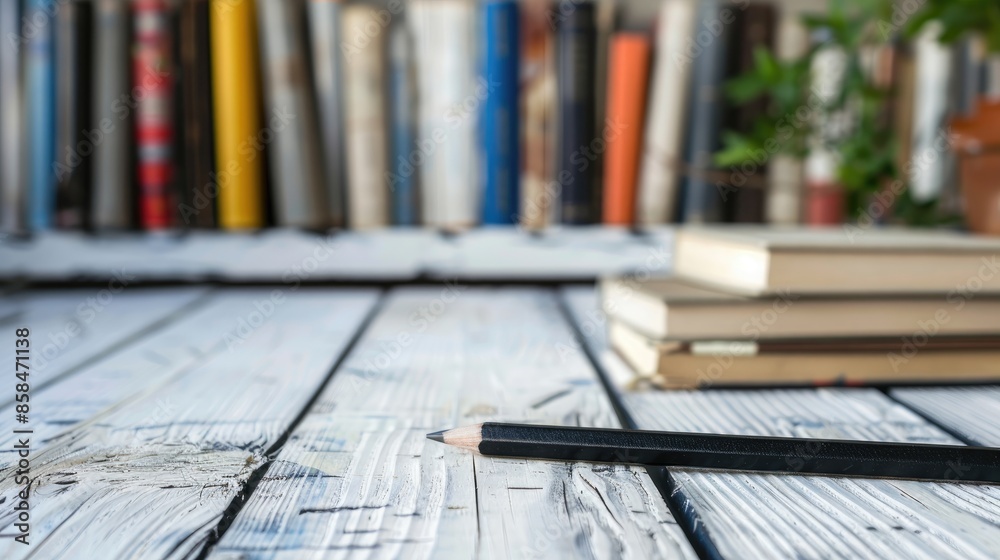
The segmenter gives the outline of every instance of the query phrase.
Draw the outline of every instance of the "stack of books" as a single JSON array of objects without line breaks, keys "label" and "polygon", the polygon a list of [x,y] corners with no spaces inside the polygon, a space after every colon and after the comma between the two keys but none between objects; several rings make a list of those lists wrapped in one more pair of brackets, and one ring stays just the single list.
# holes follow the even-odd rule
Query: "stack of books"
[{"label": "stack of books", "polygon": [[609,318],[609,343],[640,377],[667,388],[775,385],[875,385],[937,383],[990,382],[1000,381],[1000,240],[948,232],[847,228],[819,229],[718,226],[680,229],[677,238],[673,277],[642,281],[643,275],[604,279],[600,286],[602,307]]}]

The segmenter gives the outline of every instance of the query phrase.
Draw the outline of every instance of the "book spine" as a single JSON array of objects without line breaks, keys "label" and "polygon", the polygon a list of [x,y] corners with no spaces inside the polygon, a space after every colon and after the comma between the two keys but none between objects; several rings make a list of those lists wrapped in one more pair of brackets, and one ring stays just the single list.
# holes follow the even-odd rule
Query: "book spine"
[{"label": "book spine", "polygon": [[[769,224],[795,224],[800,222],[801,216],[803,181],[803,168],[800,160],[791,155],[779,153],[773,156],[769,162],[768,189],[766,200],[766,219]],[[776,31],[776,54],[779,59],[785,61],[797,59],[809,49],[808,32],[798,13],[787,11],[780,16]]]},{"label": "book spine", "polygon": [[486,3],[482,8],[483,66],[483,78],[489,85],[491,92],[483,102],[480,127],[483,152],[483,224],[509,224],[516,221],[519,205],[519,127],[518,92],[519,70],[519,28],[517,3],[511,0],[499,0]]},{"label": "book spine", "polygon": [[630,225],[634,223],[636,198],[635,194],[638,171],[639,153],[642,135],[650,48],[650,41],[644,34],[618,33],[612,38],[610,46],[606,141],[607,147],[605,165],[603,222],[612,225]]},{"label": "book spine", "polygon": [[650,104],[646,126],[638,194],[637,222],[646,225],[660,224],[672,221],[676,207],[679,172],[678,165],[683,157],[682,148],[688,103],[688,85],[690,78],[690,63],[686,62],[686,51],[694,26],[695,4],[688,0],[676,0],[664,3],[659,13],[655,65],[652,81]]},{"label": "book spine", "polygon": [[[55,76],[53,23],[37,26],[36,32],[27,37],[27,48],[26,67],[28,88],[27,99],[27,114],[30,143],[29,176],[29,212],[30,228],[35,231],[49,229],[53,225],[55,210],[55,179],[53,171],[55,139]],[[28,21],[50,18],[49,14],[55,13],[55,0],[29,0],[26,5],[26,17]]]},{"label": "book spine", "polygon": [[[595,0],[596,10],[596,27],[594,73],[594,86],[595,142],[599,136],[603,143],[603,135],[606,125],[607,86],[608,78],[608,55],[610,37],[615,30],[618,17],[618,6],[619,0]],[[593,188],[591,205],[593,220],[598,223],[602,216],[604,153],[597,154],[592,163]]]},{"label": "book spine", "polygon": [[487,83],[477,79],[475,48],[475,4],[467,0],[415,0],[409,3],[409,18],[415,43],[419,107],[418,112],[418,146],[431,146],[420,151],[426,156],[421,168],[420,181],[422,187],[422,217],[425,224],[442,228],[455,229],[471,227],[477,222],[478,206],[475,186],[477,163],[476,120],[479,104],[492,93]]},{"label": "book spine", "polygon": [[277,116],[281,124],[274,127],[273,150],[269,151],[272,180],[272,195],[276,208],[277,225],[310,228],[321,228],[329,225],[324,190],[323,167],[320,158],[318,130],[305,57],[300,6],[297,0],[260,0],[258,13],[261,36],[264,76],[264,89],[269,118]]},{"label": "book spine", "polygon": [[172,226],[175,203],[171,192],[174,178],[174,76],[170,30],[170,15],[166,0],[137,0],[132,3],[134,13],[133,90],[142,92],[136,99],[135,131],[138,150],[137,179],[139,190],[139,214],[141,227],[148,230],[163,229]]},{"label": "book spine", "polygon": [[260,106],[256,53],[256,35],[255,4],[253,0],[245,0],[234,3],[224,0],[211,0],[211,31],[213,108],[215,117],[216,173],[211,190],[218,193],[219,225],[226,229],[250,229],[263,227],[263,182],[261,162],[262,154],[258,144],[249,143],[261,133]]},{"label": "book spine", "polygon": [[54,169],[56,182],[56,225],[60,228],[83,228],[87,219],[88,158],[78,152],[79,142],[86,139],[80,133],[89,128],[89,110],[90,94],[88,87],[90,73],[89,28],[92,16],[89,12],[90,2],[77,1],[61,6],[56,15],[56,32],[55,36],[56,54],[56,141]]},{"label": "book spine", "polygon": [[940,24],[934,23],[921,32],[914,42],[915,56],[915,78],[912,150],[915,162],[919,160],[920,164],[907,166],[909,170],[909,191],[914,200],[920,202],[937,198],[948,178],[950,152],[934,148],[939,142],[949,114],[949,82],[952,78],[952,54],[949,47],[939,43]]},{"label": "book spine", "polygon": [[180,225],[187,227],[210,228],[215,225],[215,200],[206,191],[212,183],[214,167],[213,124],[211,80],[211,48],[209,32],[209,0],[185,0],[181,8],[180,37],[181,85],[181,105],[183,137],[183,183],[180,190],[183,201],[179,213]]},{"label": "book spine", "polygon": [[[22,146],[24,129],[22,88],[23,78],[21,50],[9,46],[0,49],[0,74],[3,78],[0,82],[0,231],[11,233],[22,232],[25,228],[25,189]],[[20,35],[21,12],[19,2],[0,2],[0,39]]]},{"label": "book spine", "polygon": [[[389,219],[388,186],[386,181],[388,144],[386,136],[385,65],[385,47],[381,36],[367,37],[362,30],[378,21],[377,9],[364,5],[351,5],[344,8],[342,20],[344,37],[348,42],[344,67],[347,170],[348,177],[347,208],[348,225],[355,230],[387,226]],[[352,43],[362,36],[369,42],[362,44]]]},{"label": "book spine", "polygon": [[325,171],[327,206],[330,226],[341,228],[346,225],[345,206],[346,181],[344,144],[343,83],[341,63],[343,56],[341,49],[343,38],[341,32],[341,13],[343,2],[336,0],[310,0],[308,7],[312,61],[322,146],[322,154]]},{"label": "book spine", "polygon": [[594,163],[597,158],[595,146],[596,130],[594,119],[595,115],[595,48],[597,36],[594,5],[588,1],[577,5],[575,10],[563,16],[557,29],[557,68],[559,100],[559,128],[557,173],[562,189],[562,222],[569,224],[587,224],[594,220],[592,193],[595,187]]},{"label": "book spine", "polygon": [[129,24],[128,5],[125,0],[98,0],[95,8],[94,31],[95,42],[93,62],[94,66],[93,134],[99,141],[92,141],[94,156],[92,222],[95,229],[125,229],[132,225],[132,198],[130,174],[131,158],[129,135],[131,128],[131,110],[128,104],[122,103],[121,96],[130,92],[128,56],[129,48]]},{"label": "book spine", "polygon": [[[775,22],[775,11],[773,6],[765,4],[751,4],[737,14],[735,21],[734,39],[730,44],[728,59],[730,64],[726,77],[726,81],[752,71],[756,65],[754,52],[762,48],[774,54]],[[765,187],[770,166],[760,165],[753,170],[753,175],[741,184],[730,184],[729,196],[723,201],[726,222],[739,223],[763,223],[765,219],[766,193]],[[765,97],[731,108],[731,122],[725,123],[722,130],[735,130],[744,134],[752,134],[758,116],[767,112],[770,101]],[[743,171],[730,171],[730,176],[739,176]]]},{"label": "book spine", "polygon": [[406,23],[395,21],[391,32],[390,59],[390,90],[392,109],[391,119],[392,137],[392,156],[391,165],[393,176],[390,182],[390,188],[392,192],[393,224],[404,226],[413,226],[418,224],[417,174],[413,166],[414,142],[414,80],[412,62],[412,45]]},{"label": "book spine", "polygon": [[558,195],[551,187],[554,165],[556,86],[553,57],[555,40],[547,17],[547,4],[543,0],[523,4],[521,47],[522,59],[521,72],[520,105],[523,112],[522,143],[522,171],[520,211],[520,223],[522,227],[537,230],[552,222]]},{"label": "book spine", "polygon": [[[690,223],[719,222],[722,217],[722,200],[716,188],[705,175],[712,167],[713,154],[721,147],[721,137],[724,107],[724,95],[722,88],[726,75],[726,57],[732,38],[734,25],[723,25],[720,34],[705,46],[690,62],[692,69],[690,96],[692,102],[687,134],[687,161],[688,173],[684,183],[684,221]],[[705,0],[700,3],[696,21],[700,31],[704,29],[705,22],[721,22],[721,12],[724,8],[718,0]]]}]

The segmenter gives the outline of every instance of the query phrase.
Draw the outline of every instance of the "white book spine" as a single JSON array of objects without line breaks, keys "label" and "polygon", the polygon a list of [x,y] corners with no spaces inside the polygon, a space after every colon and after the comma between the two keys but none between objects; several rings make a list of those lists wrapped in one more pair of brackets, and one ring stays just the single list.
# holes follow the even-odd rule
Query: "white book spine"
[{"label": "white book spine", "polygon": [[937,197],[948,177],[950,162],[950,152],[948,142],[941,137],[949,115],[949,89],[952,61],[952,51],[948,46],[940,44],[937,39],[941,27],[935,23],[927,27],[917,38],[914,45],[915,50],[916,68],[912,146],[909,178],[911,194],[916,201],[925,201]]},{"label": "white book spine", "polygon": [[[803,166],[800,160],[790,155],[778,153],[769,160],[769,180],[765,211],[767,223],[776,224],[795,224],[801,222],[801,214],[803,183]],[[780,17],[777,30],[776,55],[783,60],[794,60],[803,55],[809,47],[808,31],[802,22],[800,14],[794,12],[786,13]]]},{"label": "white book spine", "polygon": [[691,64],[686,55],[686,49],[695,27],[695,4],[688,0],[667,0],[662,6],[659,16],[656,55],[648,117],[645,133],[637,201],[637,215],[639,223],[648,225],[670,222],[674,214],[677,196],[678,172],[677,164],[683,157],[683,145],[688,101],[687,95]]},{"label": "white book spine", "polygon": [[385,35],[387,31],[372,37],[364,31],[379,23],[376,9],[363,5],[352,5],[345,8],[342,15],[342,33],[346,47],[342,66],[345,89],[345,142],[347,161],[347,217],[349,228],[360,229],[382,227],[388,224],[389,214],[387,172],[388,151],[385,88]]},{"label": "white book spine", "polygon": [[320,159],[317,125],[307,77],[299,1],[293,0],[261,0],[257,3],[264,79],[265,107],[265,121],[274,137],[269,152],[271,164],[272,186],[278,224],[284,226],[319,228],[328,223],[323,185],[323,170]]},{"label": "white book spine", "polygon": [[423,189],[422,207],[424,224],[451,229],[473,226],[477,221],[478,208],[476,127],[479,108],[489,91],[489,82],[476,80],[475,4],[467,0],[414,0],[409,5],[416,55],[418,104],[417,119],[417,146],[423,157],[420,173]]}]

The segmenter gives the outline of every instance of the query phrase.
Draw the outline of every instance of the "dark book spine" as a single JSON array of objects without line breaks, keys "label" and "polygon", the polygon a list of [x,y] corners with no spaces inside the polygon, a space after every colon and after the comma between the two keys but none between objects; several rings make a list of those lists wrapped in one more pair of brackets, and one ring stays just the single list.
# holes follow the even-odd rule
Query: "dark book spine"
[{"label": "dark book spine", "polygon": [[[724,121],[725,103],[723,87],[727,74],[727,55],[737,27],[732,20],[739,12],[739,8],[714,0],[705,0],[700,3],[696,19],[698,26],[695,33],[712,33],[703,22],[715,22],[720,24],[718,36],[698,50],[691,61],[692,67],[690,98],[691,110],[688,125],[686,154],[685,159],[688,170],[683,189],[683,221],[690,223],[719,222],[723,216],[723,200],[720,192],[726,192],[730,189],[719,189],[708,173],[711,169],[713,155],[721,148],[721,134]],[[723,24],[727,20],[732,23]]]},{"label": "dark book spine", "polygon": [[209,12],[209,0],[185,0],[180,13],[181,113],[183,148],[180,152],[183,160],[182,181],[179,191],[181,205],[179,214],[181,227],[213,228],[215,224],[215,199],[210,197],[214,168],[214,138],[212,105]]},{"label": "dark book spine", "polygon": [[595,139],[596,92],[595,79],[597,30],[595,20],[595,11],[592,3],[586,2],[578,5],[572,13],[563,15],[557,31],[557,57],[559,130],[556,178],[562,188],[562,222],[570,224],[585,224],[593,222],[597,213],[593,205],[595,184],[597,180],[596,163],[597,156],[591,146]]},{"label": "dark book spine", "polygon": [[91,151],[85,144],[87,140],[84,133],[92,127],[90,120],[91,88],[90,90],[92,3],[83,0],[65,4],[56,14],[56,77],[57,117],[56,148],[54,168],[56,181],[56,225],[61,228],[85,228],[89,221],[89,180]]},{"label": "dark book spine", "polygon": [[[776,16],[773,6],[765,4],[751,4],[742,13],[738,14],[731,25],[735,26],[734,40],[730,43],[727,74],[727,80],[752,70],[755,65],[754,52],[759,48],[764,48],[774,53]],[[724,202],[725,221],[740,223],[763,223],[765,219],[765,183],[766,169],[762,164],[753,169],[751,177],[741,170],[732,171],[740,179],[739,184],[730,184]],[[723,122],[723,130],[735,130],[742,133],[750,133],[758,116],[768,112],[769,100],[764,97],[736,107],[727,112],[727,122]]]}]

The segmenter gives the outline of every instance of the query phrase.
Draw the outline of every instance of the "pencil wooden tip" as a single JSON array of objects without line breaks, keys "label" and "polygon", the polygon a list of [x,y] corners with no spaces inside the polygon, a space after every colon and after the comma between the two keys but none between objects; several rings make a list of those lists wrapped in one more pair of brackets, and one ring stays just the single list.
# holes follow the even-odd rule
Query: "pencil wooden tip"
[{"label": "pencil wooden tip", "polygon": [[482,424],[467,426],[439,432],[435,432],[427,435],[429,439],[442,442],[448,445],[464,448],[474,451],[478,451],[479,445],[482,439]]}]

